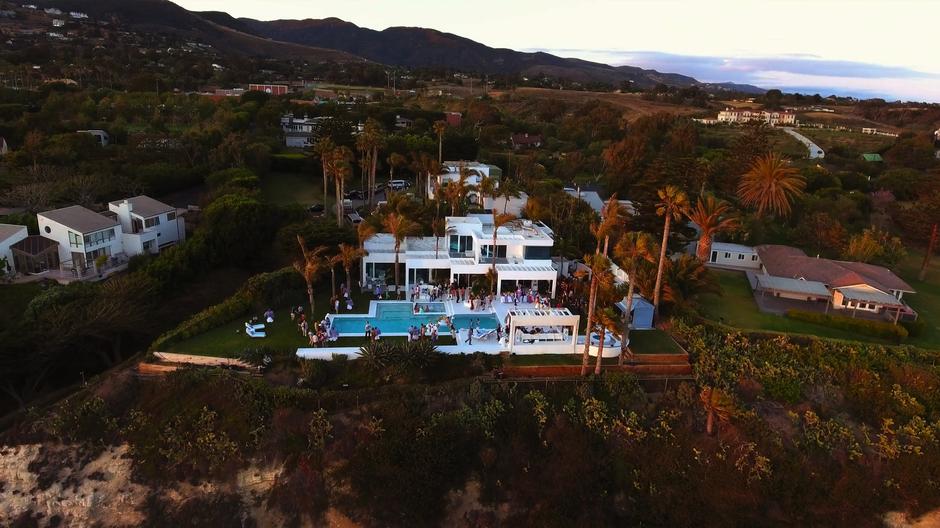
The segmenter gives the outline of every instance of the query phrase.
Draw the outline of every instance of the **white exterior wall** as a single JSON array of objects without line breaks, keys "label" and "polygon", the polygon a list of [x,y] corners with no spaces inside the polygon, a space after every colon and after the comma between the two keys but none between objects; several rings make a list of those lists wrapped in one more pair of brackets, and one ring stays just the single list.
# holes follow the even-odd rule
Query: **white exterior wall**
[{"label": "white exterior wall", "polygon": [[[84,235],[89,235],[103,230],[96,231],[92,233],[77,233],[82,236],[82,244],[74,248],[70,242],[68,234],[70,230],[67,226],[49,219],[40,214],[37,217],[40,234],[44,237],[58,242],[59,257],[60,263],[64,266],[71,264],[73,252],[86,254],[92,251],[107,247],[109,255],[116,255],[124,253],[123,242],[123,232],[120,224],[113,227],[115,234],[114,238],[107,242],[85,246],[84,241]],[[91,265],[93,263],[86,263],[86,267]]]},{"label": "white exterior wall", "polygon": [[176,215],[176,211],[171,212],[176,216],[173,220],[168,220],[168,213],[163,213],[156,215],[161,220],[157,226],[145,227],[138,233],[133,233],[133,219],[139,219],[142,226],[146,225],[146,218],[135,213],[130,203],[121,203],[117,204],[109,204],[109,210],[116,213],[122,228],[125,242],[124,252],[129,256],[139,255],[145,251],[143,247],[145,242],[154,241],[151,253],[158,253],[160,248],[173,244],[185,241],[185,221],[182,216]]},{"label": "white exterior wall", "polygon": [[[21,229],[8,238],[0,241],[0,258],[6,258],[7,262],[11,269],[14,267],[14,259],[10,247],[28,236],[28,231],[26,226],[21,226]],[[0,269],[0,276],[7,271],[6,269]]]},{"label": "white exterior wall", "polygon": [[[756,270],[761,269],[761,262],[755,250],[751,247],[732,244],[713,243],[711,252],[705,265],[719,267],[746,270]],[[689,246],[693,255],[696,250],[696,246],[694,243]]]}]

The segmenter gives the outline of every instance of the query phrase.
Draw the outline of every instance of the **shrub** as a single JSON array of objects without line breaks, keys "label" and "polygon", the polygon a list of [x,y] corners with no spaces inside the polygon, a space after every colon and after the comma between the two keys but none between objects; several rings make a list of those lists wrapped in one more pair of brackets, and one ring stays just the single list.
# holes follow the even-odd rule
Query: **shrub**
[{"label": "shrub", "polygon": [[189,338],[230,322],[254,309],[272,306],[281,306],[295,300],[290,296],[297,295],[304,290],[300,277],[293,268],[284,268],[277,271],[257,275],[249,279],[239,291],[221,303],[211,306],[188,319],[175,328],[158,337],[150,347],[150,351],[157,351],[170,344]]},{"label": "shrub", "polygon": [[923,319],[919,319],[914,321],[903,321],[899,323],[907,330],[909,337],[919,337],[923,334],[926,324]]},{"label": "shrub", "polygon": [[869,336],[882,338],[897,341],[901,341],[908,337],[908,330],[903,326],[884,321],[878,321],[852,318],[843,316],[798,310],[788,310],[786,316],[791,319],[803,321],[857,333]]}]

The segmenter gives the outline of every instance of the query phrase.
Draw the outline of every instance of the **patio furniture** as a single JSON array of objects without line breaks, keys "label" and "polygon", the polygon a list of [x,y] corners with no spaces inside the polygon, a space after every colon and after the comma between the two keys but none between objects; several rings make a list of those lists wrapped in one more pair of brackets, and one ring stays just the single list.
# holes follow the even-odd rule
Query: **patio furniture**
[{"label": "patio furniture", "polygon": [[260,330],[257,330],[250,326],[246,326],[246,335],[252,338],[266,338],[266,333]]}]

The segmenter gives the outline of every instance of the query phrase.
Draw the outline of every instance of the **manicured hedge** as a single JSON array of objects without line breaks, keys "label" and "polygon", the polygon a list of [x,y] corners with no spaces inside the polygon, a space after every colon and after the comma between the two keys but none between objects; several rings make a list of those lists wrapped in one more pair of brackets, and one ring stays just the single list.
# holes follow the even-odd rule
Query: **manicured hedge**
[{"label": "manicured hedge", "polygon": [[891,322],[853,318],[844,316],[799,310],[788,310],[785,315],[789,318],[853,332],[865,335],[898,341],[901,341],[908,337],[908,331],[904,326],[896,325]]},{"label": "manicured hedge", "polygon": [[158,337],[150,346],[150,351],[159,351],[169,345],[189,338],[230,322],[249,313],[252,309],[259,310],[269,307],[282,306],[291,302],[298,303],[303,301],[302,297],[305,287],[299,274],[290,266],[274,272],[259,274],[249,279],[241,289],[229,298],[198,313],[171,330]]}]

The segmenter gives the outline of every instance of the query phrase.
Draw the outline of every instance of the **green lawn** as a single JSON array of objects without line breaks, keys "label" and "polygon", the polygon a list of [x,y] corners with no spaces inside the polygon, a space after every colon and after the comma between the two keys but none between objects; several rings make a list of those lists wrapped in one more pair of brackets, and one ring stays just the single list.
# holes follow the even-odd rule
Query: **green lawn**
[{"label": "green lawn", "polygon": [[[287,205],[297,203],[307,206],[316,203],[323,203],[322,179],[318,176],[312,174],[308,175],[291,173],[270,173],[262,179],[262,193],[267,201],[280,205]],[[334,202],[333,189],[327,189],[327,201],[325,205],[328,211]]]},{"label": "green lawn", "polygon": [[0,299],[4,299],[0,304],[0,327],[5,327],[14,322],[17,318],[21,317],[30,301],[44,289],[43,285],[39,282],[29,282],[31,283],[13,284],[4,284],[0,285]]},{"label": "green lawn", "polygon": [[657,329],[650,330],[635,330],[630,332],[630,349],[635,354],[680,354],[684,352],[673,339],[664,331]]},{"label": "green lawn", "polygon": [[921,336],[908,338],[907,343],[924,348],[940,348],[940,258],[935,256],[928,268],[928,272],[924,281],[917,280],[917,276],[921,266],[923,257],[922,250],[910,251],[908,256],[899,266],[900,276],[916,290],[916,294],[905,294],[904,299],[918,314],[919,320],[927,323]]},{"label": "green lawn", "polygon": [[826,338],[846,340],[885,343],[885,341],[860,335],[855,333],[791,319],[779,315],[761,313],[758,309],[746,277],[743,272],[721,270],[710,270],[715,274],[724,294],[720,296],[710,294],[703,296],[699,304],[699,311],[704,317],[739,329],[810,335]]},{"label": "green lawn", "polygon": [[858,154],[878,152],[892,145],[895,141],[893,137],[864,134],[860,132],[844,131],[829,129],[817,129],[808,127],[797,130],[803,135],[811,139],[826,151],[836,146],[844,147],[850,151]]}]

